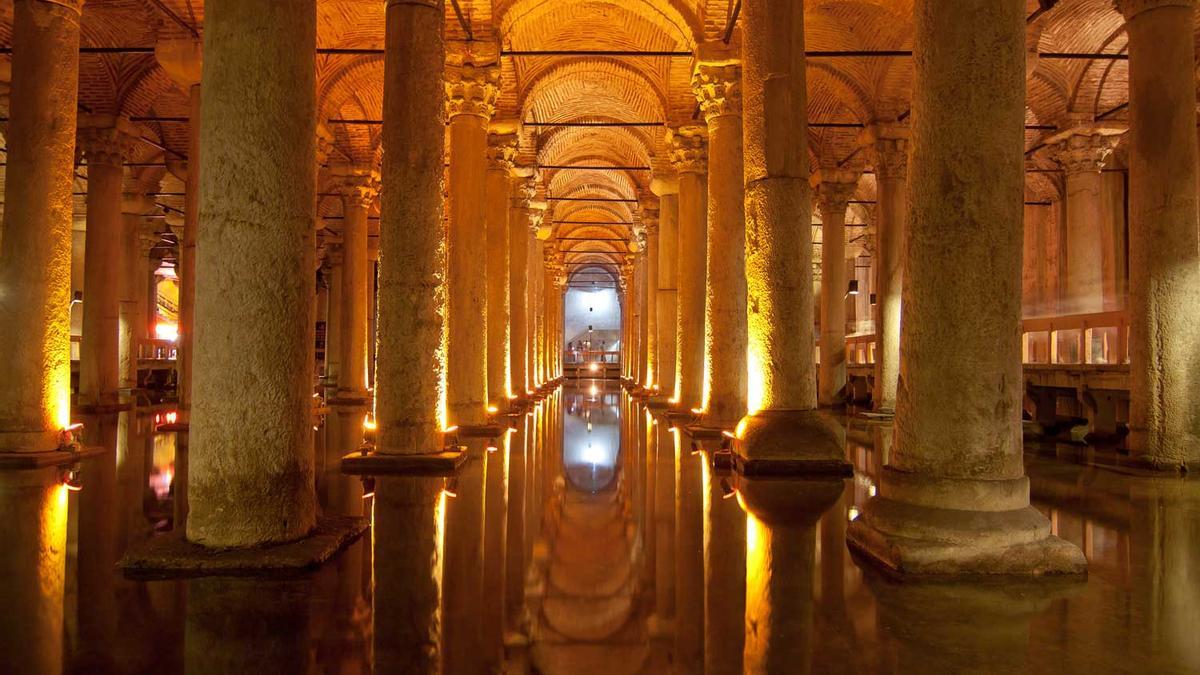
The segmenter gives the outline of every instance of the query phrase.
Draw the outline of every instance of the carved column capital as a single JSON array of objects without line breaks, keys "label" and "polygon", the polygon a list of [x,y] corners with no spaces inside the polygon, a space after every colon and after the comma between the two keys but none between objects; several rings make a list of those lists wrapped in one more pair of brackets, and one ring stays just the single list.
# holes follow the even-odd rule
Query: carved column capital
[{"label": "carved column capital", "polygon": [[365,166],[346,164],[336,164],[331,167],[332,189],[340,193],[347,207],[353,205],[368,209],[378,196],[381,184],[379,172],[369,167]]},{"label": "carved column capital", "polygon": [[673,129],[669,129],[667,138],[670,148],[670,157],[672,164],[679,173],[705,173],[707,169],[707,130],[701,125],[686,125]]},{"label": "carved column capital", "polygon": [[691,85],[706,121],[711,124],[715,118],[727,115],[741,116],[742,112],[741,67],[739,60],[713,62],[699,62],[693,73]]},{"label": "carved column capital", "polygon": [[860,143],[870,149],[874,159],[877,178],[902,180],[906,178],[908,157],[910,129],[894,124],[872,124],[865,128],[860,137]]},{"label": "carved column capital", "polygon": [[834,213],[844,215],[849,201],[853,196],[860,176],[858,172],[835,169],[826,169],[822,168],[813,173],[810,178],[810,184],[814,189],[815,201],[823,218],[832,217]]},{"label": "carved column capital", "polygon": [[1119,136],[1086,132],[1072,133],[1051,146],[1052,156],[1061,165],[1068,176],[1081,173],[1099,173],[1106,165],[1114,151]]},{"label": "carved column capital", "polygon": [[493,133],[488,133],[488,145],[486,153],[490,168],[499,169],[511,174],[515,168],[515,162],[518,152],[519,137],[514,133]]},{"label": "carved column capital", "polygon": [[477,66],[469,61],[459,64],[447,64],[444,73],[444,87],[448,119],[460,115],[474,115],[490,120],[494,114],[500,86],[500,69],[494,65]]},{"label": "carved column capital", "polygon": [[77,131],[77,140],[76,153],[90,165],[122,166],[132,151],[139,138],[136,128],[127,118],[109,115],[90,115],[84,114],[79,116]]},{"label": "carved column capital", "polygon": [[1195,8],[1195,0],[1114,0],[1114,8],[1123,15],[1127,22],[1142,12],[1151,9],[1169,6],[1191,8]]}]

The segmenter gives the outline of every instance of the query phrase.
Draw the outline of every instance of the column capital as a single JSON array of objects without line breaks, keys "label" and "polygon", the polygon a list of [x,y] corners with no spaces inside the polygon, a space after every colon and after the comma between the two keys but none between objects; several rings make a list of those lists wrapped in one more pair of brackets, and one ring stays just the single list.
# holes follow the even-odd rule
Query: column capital
[{"label": "column capital", "polygon": [[730,59],[718,61],[699,61],[693,72],[691,85],[706,121],[711,124],[715,118],[728,115],[740,116],[742,112],[741,60]]},{"label": "column capital", "polygon": [[1119,136],[1084,128],[1071,131],[1056,138],[1050,147],[1052,156],[1063,168],[1067,175],[1101,172],[1113,154]]},{"label": "column capital", "polygon": [[518,151],[519,138],[516,133],[508,132],[490,132],[487,139],[488,143],[486,154],[490,168],[498,169],[510,174],[515,170],[515,162]]},{"label": "column capital", "polygon": [[658,235],[660,223],[660,213],[658,208],[643,208],[641,215],[641,219],[645,233],[649,236],[653,236]]},{"label": "column capital", "polygon": [[866,127],[860,135],[860,144],[871,149],[875,159],[875,171],[878,179],[906,179],[910,128],[891,123],[876,123]]},{"label": "column capital", "polygon": [[546,201],[531,201],[529,204],[529,224],[531,235],[536,239],[540,237],[547,207]]},{"label": "column capital", "polygon": [[670,147],[670,161],[678,173],[705,173],[707,169],[707,129],[700,125],[685,125],[673,129],[668,127],[667,140]]},{"label": "column capital", "polygon": [[315,154],[316,160],[319,165],[324,165],[327,161],[329,156],[333,150],[335,139],[333,134],[324,123],[318,123],[316,127],[316,139]]},{"label": "column capital", "polygon": [[346,204],[369,208],[379,194],[380,186],[380,173],[369,166],[344,163],[332,164],[330,168],[331,178],[331,187],[340,194]]},{"label": "column capital", "polygon": [[160,37],[155,44],[154,51],[156,60],[167,75],[185,92],[192,87],[200,84],[203,63],[202,42],[199,38],[166,38]]},{"label": "column capital", "polygon": [[468,60],[460,63],[447,63],[444,72],[444,88],[446,100],[447,117],[451,118],[461,115],[471,115],[490,120],[494,114],[500,86],[500,69],[495,65],[478,65]]},{"label": "column capital", "polygon": [[[651,175],[649,187],[652,193],[659,197],[678,194],[679,190],[679,177],[677,172],[669,165],[665,167],[655,167]],[[652,160],[652,165],[656,164]]]},{"label": "column capital", "polygon": [[1120,12],[1127,21],[1133,18],[1144,11],[1161,7],[1172,6],[1190,8],[1195,8],[1195,0],[1114,0],[1113,4],[1115,9]]},{"label": "column capital", "polygon": [[121,116],[80,114],[77,127],[77,155],[85,159],[89,165],[104,165],[121,167],[139,138],[136,128],[127,118]]},{"label": "column capital", "polygon": [[838,214],[844,216],[848,203],[855,192],[861,173],[839,169],[821,168],[814,172],[810,178],[810,184],[814,189],[817,204],[823,219]]},{"label": "column capital", "polygon": [[[536,199],[538,186],[536,176],[533,175],[531,167],[514,167],[513,174],[518,177],[515,182],[514,189],[513,204],[515,208],[523,208],[528,209],[532,207],[532,202]],[[529,173],[522,175],[528,169]]]}]

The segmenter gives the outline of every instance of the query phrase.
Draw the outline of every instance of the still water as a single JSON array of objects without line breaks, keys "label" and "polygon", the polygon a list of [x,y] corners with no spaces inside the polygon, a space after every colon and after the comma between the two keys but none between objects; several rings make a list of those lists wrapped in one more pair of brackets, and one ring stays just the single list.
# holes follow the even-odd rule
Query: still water
[{"label": "still water", "polygon": [[[455,480],[380,481],[376,496],[364,501],[375,528],[315,574],[285,579],[218,578],[162,581],[125,580],[114,566],[129,543],[169,532],[173,524],[176,436],[155,431],[167,408],[85,420],[89,441],[113,451],[82,467],[82,490],[66,493],[68,543],[64,570],[41,566],[37,578],[9,576],[5,594],[42,585],[50,606],[61,606],[60,630],[31,640],[61,651],[61,668],[70,673],[407,673],[444,665],[446,672],[630,673],[713,672],[863,673],[991,672],[1200,673],[1200,482],[1186,478],[1140,477],[1097,465],[1095,450],[1081,446],[1029,447],[1025,457],[1035,506],[1048,515],[1056,533],[1081,547],[1091,564],[1086,582],[896,584],[854,559],[845,547],[845,527],[872,494],[888,453],[890,427],[844,417],[845,445],[856,475],[838,484],[779,483],[742,492],[683,437],[609,382],[581,380],[511,422],[514,430],[498,441],[471,441],[469,462]],[[755,498],[788,504],[768,516],[755,512]],[[65,573],[65,595],[55,599],[53,575]],[[38,668],[54,672],[52,657]]]}]

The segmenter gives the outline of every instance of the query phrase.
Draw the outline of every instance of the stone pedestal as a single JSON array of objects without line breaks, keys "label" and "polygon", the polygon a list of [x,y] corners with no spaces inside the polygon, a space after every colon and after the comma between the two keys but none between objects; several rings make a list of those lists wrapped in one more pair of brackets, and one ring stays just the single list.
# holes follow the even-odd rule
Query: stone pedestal
[{"label": "stone pedestal", "polygon": [[494,113],[499,87],[499,68],[484,62],[477,63],[470,53],[450,55],[445,71],[447,106],[449,121],[449,150],[447,274],[447,412],[450,425],[479,426],[486,422],[488,401],[488,357],[486,324],[480,326],[480,320],[487,317],[486,159],[488,123]]},{"label": "stone pedestal", "polygon": [[6,205],[0,239],[0,349],[0,380],[6,384],[0,391],[0,452],[53,451],[58,445],[60,431],[70,423],[70,281],[72,197],[77,100],[80,1],[47,2],[19,0],[12,5],[12,73],[9,116],[5,134],[7,148],[4,196]]},{"label": "stone pedestal", "polygon": [[703,404],[705,285],[706,229],[706,204],[707,140],[705,127],[690,125],[670,131],[668,137],[671,148],[671,162],[679,174],[677,269],[678,277],[678,300],[676,368],[673,402],[677,408],[686,411]]},{"label": "stone pedestal", "polygon": [[1193,66],[1196,51],[1188,29],[1196,11],[1193,0],[1120,0],[1116,4],[1125,16],[1129,39],[1130,139],[1129,167],[1130,373],[1130,450],[1141,462],[1170,471],[1200,460],[1200,392],[1194,374],[1200,370],[1200,315],[1195,310],[1195,299],[1200,296],[1200,230],[1197,226],[1197,153]]},{"label": "stone pedestal", "polygon": [[[1028,480],[1024,475],[1021,432],[1020,285],[1022,228],[1024,89],[1024,4],[1018,0],[967,0],[952,4],[919,0],[916,7],[917,86],[914,99],[907,276],[903,293],[905,309],[901,370],[904,383],[897,401],[894,448],[880,479],[880,489],[848,529],[849,545],[895,573],[916,575],[1077,574],[1087,570],[1083,554],[1074,546],[1051,535],[1049,522],[1029,504]],[[971,66],[982,44],[988,44],[992,67],[983,72]],[[943,174],[947,165],[956,166],[958,180],[948,184]]]},{"label": "stone pedestal", "polygon": [[692,86],[708,126],[707,253],[704,343],[705,347],[705,377],[703,425],[731,429],[746,412],[747,400],[747,307],[745,263],[746,233],[744,207],[741,69],[739,61],[728,54],[712,54],[710,59],[700,61],[693,74]]},{"label": "stone pedestal", "polygon": [[846,382],[845,314],[847,283],[845,220],[848,203],[855,191],[859,175],[854,172],[832,169],[819,169],[811,179],[822,220],[820,319],[820,361],[818,373],[818,402],[820,406],[834,406],[843,402],[843,392]]},{"label": "stone pedestal", "polygon": [[312,299],[314,292],[315,92],[316,0],[246,4],[236,0],[218,0],[205,7],[205,92],[201,112],[204,163],[201,167],[200,233],[197,278],[209,281],[197,287],[192,419],[190,428],[188,540],[207,547],[249,547],[293,541],[309,534],[316,522],[312,420]]}]

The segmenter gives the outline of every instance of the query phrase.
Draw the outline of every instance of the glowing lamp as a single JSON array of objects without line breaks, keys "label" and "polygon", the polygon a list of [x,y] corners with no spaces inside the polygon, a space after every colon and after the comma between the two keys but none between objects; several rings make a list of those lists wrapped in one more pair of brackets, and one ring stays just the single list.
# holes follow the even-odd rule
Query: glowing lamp
[{"label": "glowing lamp", "polygon": [[486,409],[488,413],[493,414],[497,413],[498,411],[498,407],[494,406],[488,406]]},{"label": "glowing lamp", "polygon": [[175,341],[179,338],[179,330],[177,324],[162,322],[155,323],[155,338],[164,340]]},{"label": "glowing lamp", "polygon": [[859,517],[860,513],[858,508],[852,505],[848,510],[848,521],[854,521]]}]

